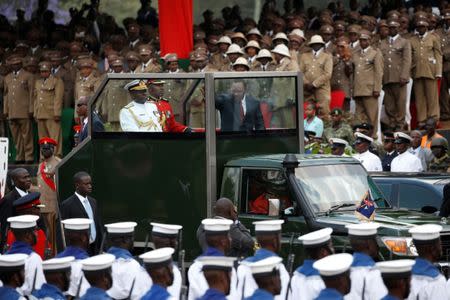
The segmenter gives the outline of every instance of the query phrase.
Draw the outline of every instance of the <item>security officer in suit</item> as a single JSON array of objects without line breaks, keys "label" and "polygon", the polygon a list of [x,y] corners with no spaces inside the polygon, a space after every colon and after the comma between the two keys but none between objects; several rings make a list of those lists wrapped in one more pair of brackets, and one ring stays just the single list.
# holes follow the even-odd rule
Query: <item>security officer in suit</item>
[{"label": "security officer in suit", "polygon": [[423,19],[416,20],[416,29],[418,34],[410,38],[412,53],[412,77],[414,81],[413,85],[417,109],[417,119],[419,127],[423,126],[429,117],[439,120],[439,109],[438,92],[437,79],[442,77],[442,54],[440,41],[437,35],[427,32],[428,22]]},{"label": "security officer in suit", "polygon": [[434,32],[440,37],[442,53],[443,57],[443,77],[441,82],[441,86],[439,99],[440,113],[440,120],[450,120],[450,97],[449,93],[450,83],[450,10],[444,10],[443,15],[444,22],[443,26]]},{"label": "security officer in suit", "polygon": [[354,60],[354,79],[353,94],[356,104],[356,117],[361,120],[367,119],[372,126],[374,126],[374,132],[377,133],[378,119],[378,98],[382,89],[383,67],[383,58],[381,52],[375,49],[370,46],[371,38],[371,33],[366,30],[361,30],[359,39],[361,50],[354,52],[353,58]]},{"label": "security officer in suit", "polygon": [[400,24],[397,20],[391,20],[388,22],[389,32],[389,37],[381,41],[380,50],[383,55],[384,61],[383,84],[383,89],[385,93],[384,98],[384,104],[387,115],[389,119],[390,126],[394,131],[403,129],[405,124],[407,83],[408,83],[410,77],[411,59],[411,49],[410,42],[398,34],[398,31]]},{"label": "security officer in suit", "polygon": [[4,78],[4,116],[8,119],[12,136],[15,143],[16,153],[16,163],[32,163],[34,159],[33,154],[34,147],[33,143],[32,124],[33,108],[34,110],[33,99],[34,75],[22,69],[22,58],[16,55],[8,58],[8,63],[12,71]]},{"label": "security officer in suit", "polygon": [[40,78],[35,82],[33,94],[34,100],[34,117],[37,122],[39,138],[49,137],[57,142],[56,153],[57,157],[62,155],[62,147],[61,118],[63,102],[64,86],[63,80],[51,74],[51,62],[43,62],[39,63],[40,73]]},{"label": "security officer in suit", "polygon": [[312,50],[301,55],[300,62],[300,71],[302,71],[304,75],[304,82],[305,100],[313,100],[319,104],[321,111],[321,115],[328,117],[330,101],[331,86],[330,82],[333,68],[333,59],[332,55],[325,51],[325,43],[320,35],[312,36],[308,44],[312,49]]}]

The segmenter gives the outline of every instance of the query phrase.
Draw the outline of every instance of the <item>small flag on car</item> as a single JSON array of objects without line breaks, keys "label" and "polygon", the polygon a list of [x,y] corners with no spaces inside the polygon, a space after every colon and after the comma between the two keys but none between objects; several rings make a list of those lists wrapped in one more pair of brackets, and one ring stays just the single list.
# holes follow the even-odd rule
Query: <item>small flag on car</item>
[{"label": "small flag on car", "polygon": [[357,207],[355,211],[355,214],[359,220],[364,221],[373,221],[375,216],[375,204],[370,194],[370,193],[369,189],[364,195],[360,203]]}]

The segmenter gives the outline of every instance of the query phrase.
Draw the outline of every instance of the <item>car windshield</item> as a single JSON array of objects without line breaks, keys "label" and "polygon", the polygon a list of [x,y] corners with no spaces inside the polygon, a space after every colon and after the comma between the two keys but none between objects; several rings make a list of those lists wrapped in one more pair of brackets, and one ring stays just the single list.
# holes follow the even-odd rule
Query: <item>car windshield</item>
[{"label": "car windshield", "polygon": [[357,164],[336,164],[334,165],[306,166],[297,168],[295,174],[301,187],[309,201],[315,212],[326,212],[331,209],[336,207],[344,209],[354,209],[362,200],[368,190],[372,199],[374,199],[377,207],[390,207],[370,177],[361,165]]}]

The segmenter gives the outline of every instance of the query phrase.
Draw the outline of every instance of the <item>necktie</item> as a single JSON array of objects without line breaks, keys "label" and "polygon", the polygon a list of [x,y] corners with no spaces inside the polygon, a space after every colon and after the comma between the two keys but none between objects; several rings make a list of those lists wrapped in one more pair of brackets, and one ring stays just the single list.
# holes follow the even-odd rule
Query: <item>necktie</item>
[{"label": "necktie", "polygon": [[390,44],[393,44],[394,40],[392,36],[390,39]]},{"label": "necktie", "polygon": [[240,101],[240,117],[241,123],[244,119],[245,114],[244,116],[244,114],[243,103],[244,102]]},{"label": "necktie", "polygon": [[88,215],[89,219],[93,221],[90,228],[91,229],[90,234],[90,243],[94,242],[96,238],[96,231],[93,213],[92,208],[87,198],[88,197],[84,198],[83,203],[85,209]]}]

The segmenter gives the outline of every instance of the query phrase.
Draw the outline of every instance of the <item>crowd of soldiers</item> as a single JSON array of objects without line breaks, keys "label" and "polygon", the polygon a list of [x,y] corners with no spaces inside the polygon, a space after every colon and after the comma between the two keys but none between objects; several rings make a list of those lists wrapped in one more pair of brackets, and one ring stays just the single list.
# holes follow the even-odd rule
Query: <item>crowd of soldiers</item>
[{"label": "crowd of soldiers", "polygon": [[365,222],[346,225],[351,254],[344,253],[342,246],[333,245],[332,228],[325,228],[300,235],[298,239],[303,248],[302,264],[294,270],[291,260],[287,266],[283,265],[281,232],[284,220],[266,220],[254,222],[254,238],[246,227],[238,221],[235,205],[228,198],[221,198],[215,203],[215,217],[202,220],[197,232],[199,243],[204,250],[187,269],[184,262],[184,251],[179,243],[183,225],[151,222],[149,228],[153,250],[134,256],[134,234],[137,223],[131,221],[106,224],[104,243],[97,251],[90,247],[94,225],[93,218],[69,218],[61,221],[64,233],[65,247],[55,255],[42,257],[38,252],[40,214],[22,210],[41,205],[35,194],[29,194],[16,200],[17,215],[7,219],[9,231],[15,239],[0,258],[0,299],[14,300],[19,299],[150,299],[154,300],[177,299],[208,300],[229,299],[345,299],[424,299],[449,299],[448,288],[450,283],[435,265],[442,256],[440,233],[443,227],[435,224],[419,225],[411,228],[409,232],[418,255],[416,259],[404,259],[381,261],[377,237],[379,223]]}]

